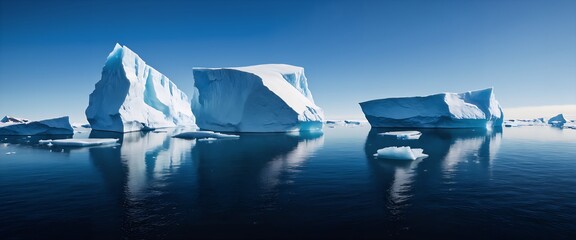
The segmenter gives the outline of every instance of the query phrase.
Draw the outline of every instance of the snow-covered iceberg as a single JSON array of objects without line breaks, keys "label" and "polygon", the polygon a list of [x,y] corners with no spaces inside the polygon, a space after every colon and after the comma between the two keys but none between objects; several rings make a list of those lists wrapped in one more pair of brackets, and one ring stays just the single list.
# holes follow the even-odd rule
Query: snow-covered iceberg
[{"label": "snow-covered iceberg", "polygon": [[413,149],[407,146],[398,147],[392,146],[394,147],[387,147],[380,149],[378,149],[376,154],[373,155],[378,158],[383,158],[401,160],[415,160],[420,158],[424,158],[428,157],[428,155],[423,153],[423,149],[415,148]]},{"label": "snow-covered iceberg", "polygon": [[181,125],[190,126],[194,125],[195,119],[187,95],[178,89],[176,85],[165,76],[145,63],[138,55],[125,46],[117,45],[109,55],[102,72],[102,78],[95,86],[95,90],[90,94],[89,105],[85,112],[92,129],[97,130],[119,132],[127,132],[178,126]]},{"label": "snow-covered iceberg", "polygon": [[277,132],[300,131],[312,131],[322,129],[324,118],[323,110],[315,104],[305,76],[303,68],[284,64],[268,64],[244,67],[228,68],[194,68],[194,85],[198,92],[194,97],[192,104],[192,110],[197,119],[197,125],[202,129],[227,132]]},{"label": "snow-covered iceberg", "polygon": [[462,93],[444,93],[420,97],[389,98],[369,101],[360,103],[363,111],[367,119],[373,127],[409,127],[432,128],[474,128],[501,127],[503,122],[503,112],[495,96],[492,88]]},{"label": "snow-covered iceberg", "polygon": [[5,116],[0,122],[0,135],[50,135],[69,134],[73,134],[73,129],[70,124],[68,116],[58,118],[36,121],[31,121],[26,119],[16,118]]}]

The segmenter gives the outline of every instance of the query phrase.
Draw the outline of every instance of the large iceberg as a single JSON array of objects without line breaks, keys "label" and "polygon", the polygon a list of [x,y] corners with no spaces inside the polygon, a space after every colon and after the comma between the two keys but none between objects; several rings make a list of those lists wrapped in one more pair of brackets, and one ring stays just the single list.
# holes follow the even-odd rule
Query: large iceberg
[{"label": "large iceberg", "polygon": [[187,95],[180,91],[173,82],[156,70],[148,65],[135,53],[125,46],[117,45],[109,55],[102,72],[102,78],[95,86],[95,90],[90,94],[89,103],[85,113],[92,128],[96,130],[119,132],[127,132],[178,126],[180,125],[193,126],[195,121]]},{"label": "large iceberg", "polygon": [[0,135],[46,135],[73,134],[73,130],[70,124],[68,116],[58,118],[36,121],[31,121],[26,119],[16,118],[5,116],[0,122]]},{"label": "large iceberg", "polygon": [[244,67],[228,68],[194,68],[194,84],[198,92],[194,97],[192,105],[192,110],[197,119],[197,125],[202,129],[224,132],[274,132],[307,131],[321,130],[323,125],[324,117],[322,109],[315,104],[311,93],[308,87],[307,79],[303,68],[284,64],[268,64]]},{"label": "large iceberg", "polygon": [[474,128],[501,127],[503,122],[503,113],[499,104],[494,95],[492,88],[462,93],[444,93],[420,97],[389,98],[369,101],[360,103],[363,111],[367,119],[373,127],[409,127],[432,128]]}]

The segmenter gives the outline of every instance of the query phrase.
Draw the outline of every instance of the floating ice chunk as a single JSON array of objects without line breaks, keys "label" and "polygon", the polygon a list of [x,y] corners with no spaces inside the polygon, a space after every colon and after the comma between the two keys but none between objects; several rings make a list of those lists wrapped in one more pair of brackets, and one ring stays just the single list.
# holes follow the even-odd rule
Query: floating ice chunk
[{"label": "floating ice chunk", "polygon": [[381,133],[379,135],[397,136],[397,139],[404,140],[416,140],[420,138],[421,134],[421,132],[417,131],[393,131],[389,132]]},{"label": "floating ice chunk", "polygon": [[85,139],[87,138],[83,139],[69,139],[47,140],[41,140],[40,139],[39,144],[46,144],[49,146],[53,146],[51,145],[58,146],[79,147],[91,146],[104,145],[114,144],[118,142],[119,139],[109,138],[100,138],[102,139],[91,138]]},{"label": "floating ice chunk", "polygon": [[380,158],[394,159],[403,160],[415,160],[420,158],[424,158],[428,157],[428,155],[423,153],[423,149],[415,148],[416,149],[411,149],[411,148],[407,146],[398,147],[392,146],[394,147],[388,147],[380,149],[378,149],[376,154],[374,154],[375,157]]},{"label": "floating ice chunk", "polygon": [[557,126],[561,127],[563,125],[567,122],[563,115],[564,114],[559,114],[553,117],[548,120],[548,124],[551,124],[553,126]]},{"label": "floating ice chunk", "polygon": [[6,155],[11,155],[17,153],[15,152],[6,152]]},{"label": "floating ice chunk", "polygon": [[239,135],[234,135],[218,133],[210,131],[192,131],[190,132],[183,132],[173,136],[174,138],[193,139],[211,138],[220,139],[236,139],[240,137]]},{"label": "floating ice chunk", "polygon": [[202,139],[198,139],[198,141],[205,141],[209,142],[214,141],[219,139],[216,138],[200,138]]},{"label": "floating ice chunk", "polygon": [[411,127],[434,128],[474,128],[501,127],[503,120],[503,113],[501,107],[496,99],[492,88],[481,90],[455,94],[457,93],[443,93],[427,96],[392,98],[374,100],[360,103],[362,109],[367,119],[373,127]]},{"label": "floating ice chunk", "polygon": [[9,117],[4,117],[5,122],[0,122],[0,135],[22,135],[26,136],[33,135],[41,135],[45,134],[47,135],[54,134],[52,135],[65,134],[73,134],[73,130],[69,122],[69,119],[66,115],[65,117],[36,121],[31,121]]}]

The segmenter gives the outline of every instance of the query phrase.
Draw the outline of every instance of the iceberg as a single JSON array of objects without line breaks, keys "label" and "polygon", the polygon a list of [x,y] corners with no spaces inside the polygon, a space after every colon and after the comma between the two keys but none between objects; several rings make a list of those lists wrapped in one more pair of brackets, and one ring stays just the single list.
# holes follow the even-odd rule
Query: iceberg
[{"label": "iceberg", "polygon": [[394,147],[387,147],[380,149],[378,149],[376,154],[373,155],[378,158],[383,158],[401,160],[413,160],[420,159],[428,157],[428,155],[423,153],[423,149],[417,148],[411,149],[411,148],[407,146],[398,147],[392,146]]},{"label": "iceberg", "polygon": [[360,103],[362,109],[367,119],[373,127],[409,127],[432,128],[474,128],[501,127],[503,122],[503,112],[501,107],[496,99],[492,88],[473,91],[458,94],[454,93],[442,93],[428,96],[416,97],[388,98],[369,101]]},{"label": "iceberg", "polygon": [[83,139],[68,139],[46,140],[39,140],[39,144],[45,144],[51,146],[57,146],[78,147],[94,146],[101,145],[106,145],[118,143],[119,139],[109,138],[98,139],[96,138],[85,138]]},{"label": "iceberg", "polygon": [[280,64],[265,64],[245,67],[225,68],[193,68],[194,84],[197,91],[193,98],[192,110],[197,119],[197,125],[202,129],[226,132],[281,132],[322,130],[324,115],[322,109],[315,104],[313,97],[308,87],[308,83],[302,67]]},{"label": "iceberg", "polygon": [[233,135],[227,134],[217,133],[210,131],[192,131],[190,132],[184,132],[177,134],[173,136],[174,138],[191,139],[205,139],[203,138],[209,139],[207,138],[216,139],[236,139],[240,137],[237,135]]},{"label": "iceberg", "polygon": [[402,140],[416,140],[420,138],[421,134],[421,132],[417,131],[390,131],[392,132],[387,132],[379,134],[380,135],[392,136],[396,136],[397,139]]},{"label": "iceberg", "polygon": [[101,79],[95,86],[95,90],[90,94],[89,103],[85,113],[92,129],[104,131],[127,132],[179,126],[193,126],[195,121],[187,95],[178,89],[176,85],[165,76],[145,63],[138,55],[125,46],[117,45],[109,55],[103,69]]},{"label": "iceberg", "polygon": [[564,114],[559,114],[553,117],[548,120],[548,124],[550,124],[554,126],[562,126],[567,122],[563,115]]},{"label": "iceberg", "polygon": [[50,135],[69,134],[73,134],[73,130],[70,124],[68,116],[58,118],[36,121],[30,121],[25,119],[15,118],[10,117],[6,116],[0,122],[0,135]]},{"label": "iceberg", "polygon": [[9,116],[4,116],[0,121],[0,123],[26,123],[30,121],[30,120],[22,118],[18,118]]}]

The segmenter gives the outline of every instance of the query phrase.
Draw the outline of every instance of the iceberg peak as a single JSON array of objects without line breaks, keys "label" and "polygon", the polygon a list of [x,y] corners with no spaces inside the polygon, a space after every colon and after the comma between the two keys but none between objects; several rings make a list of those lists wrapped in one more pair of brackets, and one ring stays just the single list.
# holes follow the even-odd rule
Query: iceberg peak
[{"label": "iceberg peak", "polygon": [[179,90],[175,84],[167,77],[150,66],[135,53],[127,47],[116,44],[111,53],[109,54],[102,72],[102,79],[95,85],[95,89],[90,95],[89,105],[86,110],[87,119],[94,130],[121,132],[137,131],[157,128],[172,127],[180,125],[194,126],[195,118],[191,111],[190,103],[186,94]]}]

